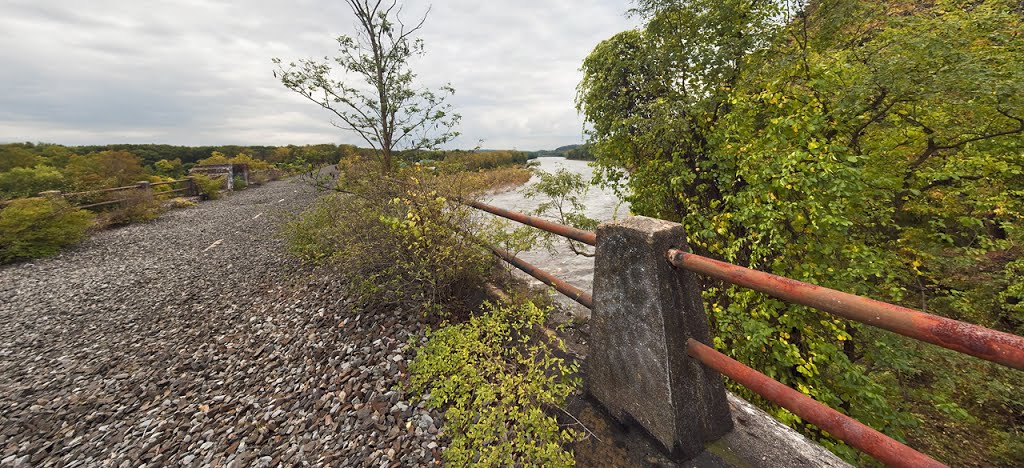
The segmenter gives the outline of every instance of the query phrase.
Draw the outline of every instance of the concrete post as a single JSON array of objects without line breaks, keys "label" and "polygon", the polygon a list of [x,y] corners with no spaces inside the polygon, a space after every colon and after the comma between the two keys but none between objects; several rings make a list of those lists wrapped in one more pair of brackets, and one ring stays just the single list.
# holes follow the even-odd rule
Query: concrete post
[{"label": "concrete post", "polygon": [[186,188],[185,195],[188,197],[194,197],[199,196],[199,192],[197,186],[193,177],[186,177]]},{"label": "concrete post", "polygon": [[586,373],[588,391],[620,422],[638,424],[667,450],[680,459],[692,458],[702,452],[706,443],[717,439],[731,430],[733,425],[721,376],[686,355],[686,340],[691,337],[710,344],[709,329],[697,280],[692,273],[675,269],[667,261],[666,252],[671,248],[688,250],[682,225],[646,217],[631,217],[620,221],[603,224],[598,228],[594,283],[594,307],[591,322],[591,340]]}]

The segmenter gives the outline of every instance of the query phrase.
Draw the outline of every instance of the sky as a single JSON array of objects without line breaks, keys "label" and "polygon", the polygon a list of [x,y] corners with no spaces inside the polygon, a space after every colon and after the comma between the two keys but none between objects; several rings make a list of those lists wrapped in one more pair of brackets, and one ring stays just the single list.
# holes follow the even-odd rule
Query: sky
[{"label": "sky", "polygon": [[[182,145],[270,145],[336,143],[360,144],[358,137],[331,126],[329,113],[282,86],[273,76],[273,56],[285,61],[334,56],[337,35],[355,33],[355,21],[342,0],[92,0],[88,2],[57,0],[0,0],[0,142],[45,142],[72,145],[120,143],[158,143]],[[636,25],[625,14],[629,0],[443,0],[432,2],[412,0],[403,3],[403,17],[413,21],[431,8],[420,37],[426,42],[426,55],[412,63],[418,84],[431,88],[450,82],[457,92],[449,101],[462,116],[460,135],[449,147],[537,150],[582,142],[583,123],[573,104],[583,58],[602,40]]]}]

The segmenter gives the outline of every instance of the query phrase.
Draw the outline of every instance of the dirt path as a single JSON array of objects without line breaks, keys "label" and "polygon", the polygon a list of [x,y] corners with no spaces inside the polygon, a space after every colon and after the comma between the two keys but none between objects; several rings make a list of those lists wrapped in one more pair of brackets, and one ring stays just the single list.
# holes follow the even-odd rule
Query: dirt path
[{"label": "dirt path", "polygon": [[239,466],[316,465],[377,466],[429,464],[439,457],[439,415],[410,404],[399,387],[409,355],[403,351],[409,333],[419,333],[417,321],[384,313],[369,315],[349,311],[343,299],[344,286],[299,264],[285,253],[276,228],[282,214],[300,210],[315,197],[299,183],[284,181],[237,193],[225,199],[166,214],[154,222],[103,232],[81,245],[54,258],[0,268],[0,466],[93,466],[194,465]]}]

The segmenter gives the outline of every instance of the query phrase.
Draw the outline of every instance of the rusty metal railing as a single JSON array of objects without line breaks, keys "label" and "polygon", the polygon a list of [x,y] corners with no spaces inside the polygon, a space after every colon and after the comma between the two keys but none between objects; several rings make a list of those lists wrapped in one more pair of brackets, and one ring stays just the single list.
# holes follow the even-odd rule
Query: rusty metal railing
[{"label": "rusty metal railing", "polygon": [[1024,337],[1018,336],[963,322],[791,279],[715,260],[678,250],[669,250],[668,261],[675,266],[774,296],[789,302],[811,307],[862,323],[892,331],[896,333],[1024,371]]},{"label": "rusty metal railing", "polygon": [[944,466],[943,464],[815,400],[691,338],[687,343],[687,353],[707,366],[730,378],[768,400],[792,412],[798,416],[824,430],[833,436],[864,452],[887,465],[924,468]]},{"label": "rusty metal railing", "polygon": [[[674,266],[765,293],[790,302],[811,307],[849,319],[895,332],[913,338],[1024,371],[1024,337],[1014,335],[839,291],[834,290],[672,249],[667,252],[667,259]],[[738,362],[700,342],[689,338],[686,351],[690,356],[770,401],[790,411],[850,445],[891,466],[945,466],[937,461],[785,385]],[[596,234],[521,213],[469,200],[469,206],[593,246],[597,243]],[[593,308],[590,295],[513,256],[509,252],[491,247],[497,256],[589,308]]]},{"label": "rusty metal railing", "polygon": [[540,281],[551,286],[564,295],[589,309],[593,308],[592,296],[581,289],[566,282],[543,270],[513,255],[505,249],[493,246],[488,246],[498,257]]},{"label": "rusty metal railing", "polygon": [[476,201],[468,200],[464,202],[468,206],[530,226],[593,246],[596,245],[596,233],[587,231],[553,222],[548,220],[501,208]]}]

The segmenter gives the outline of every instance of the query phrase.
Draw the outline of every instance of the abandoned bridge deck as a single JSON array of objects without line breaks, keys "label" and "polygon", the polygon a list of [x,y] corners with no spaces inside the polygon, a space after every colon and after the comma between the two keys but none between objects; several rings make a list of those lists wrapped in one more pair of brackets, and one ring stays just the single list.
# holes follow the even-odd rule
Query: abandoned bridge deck
[{"label": "abandoned bridge deck", "polygon": [[166,214],[154,222],[101,232],[81,245],[54,258],[0,268],[0,465],[46,466],[218,465],[223,466],[332,465],[427,465],[440,454],[439,414],[411,405],[397,388],[410,356],[402,351],[408,335],[420,331],[415,321],[393,316],[350,313],[342,301],[342,285],[297,263],[286,254],[275,228],[283,213],[295,213],[315,197],[299,182],[281,181]]}]

